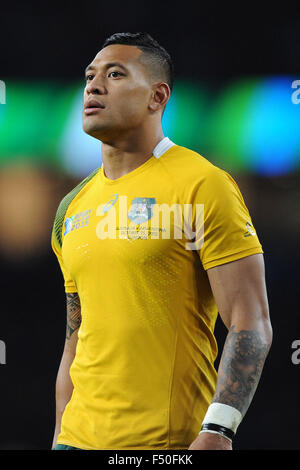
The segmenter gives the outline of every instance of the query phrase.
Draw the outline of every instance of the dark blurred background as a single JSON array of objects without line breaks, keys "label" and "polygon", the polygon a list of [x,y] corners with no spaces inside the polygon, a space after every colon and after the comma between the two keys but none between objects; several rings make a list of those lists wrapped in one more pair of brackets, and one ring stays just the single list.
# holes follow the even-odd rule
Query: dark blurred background
[{"label": "dark blurred background", "polygon": [[[61,272],[50,246],[51,229],[58,204],[64,195],[102,162],[100,145],[81,130],[81,111],[84,69],[95,56],[107,36],[120,31],[148,31],[172,54],[176,74],[174,92],[164,116],[164,133],[178,144],[190,147],[230,173],[239,184],[264,250],[267,284],[274,339],[257,392],[238,433],[235,444],[236,449],[299,449],[298,408],[300,366],[292,361],[292,342],[300,338],[299,291],[300,189],[300,98],[297,89],[300,78],[300,20],[298,11],[273,5],[266,11],[252,4],[243,4],[232,11],[213,2],[210,6],[200,2],[131,2],[63,2],[47,10],[43,3],[18,2],[1,4],[0,55],[0,235],[1,297],[0,337],[2,350],[0,369],[0,449],[49,449],[52,441],[55,415],[55,381],[65,336],[65,297]],[[221,351],[226,332],[219,320],[215,329]]]}]

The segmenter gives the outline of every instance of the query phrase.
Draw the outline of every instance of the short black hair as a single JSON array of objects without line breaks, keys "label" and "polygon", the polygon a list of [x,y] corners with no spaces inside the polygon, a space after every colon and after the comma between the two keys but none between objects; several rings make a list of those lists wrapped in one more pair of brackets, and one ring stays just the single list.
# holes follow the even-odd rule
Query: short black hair
[{"label": "short black hair", "polygon": [[129,33],[131,32],[124,32],[120,33],[115,33],[106,39],[101,48],[115,44],[136,46],[144,53],[147,58],[147,63],[150,67],[152,73],[155,78],[163,78],[169,86],[171,91],[173,90],[174,72],[174,66],[170,54],[154,39],[147,33],[143,32]]}]

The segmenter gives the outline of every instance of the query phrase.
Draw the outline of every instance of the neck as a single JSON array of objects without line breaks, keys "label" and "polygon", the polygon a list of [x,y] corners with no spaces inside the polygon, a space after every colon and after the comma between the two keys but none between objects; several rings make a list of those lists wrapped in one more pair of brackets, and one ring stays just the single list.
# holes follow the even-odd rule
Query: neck
[{"label": "neck", "polygon": [[158,143],[164,138],[164,135],[161,127],[155,132],[141,132],[137,135],[128,135],[113,142],[107,143],[102,142],[102,157],[105,176],[110,179],[115,180],[137,168],[153,156],[153,150]]}]

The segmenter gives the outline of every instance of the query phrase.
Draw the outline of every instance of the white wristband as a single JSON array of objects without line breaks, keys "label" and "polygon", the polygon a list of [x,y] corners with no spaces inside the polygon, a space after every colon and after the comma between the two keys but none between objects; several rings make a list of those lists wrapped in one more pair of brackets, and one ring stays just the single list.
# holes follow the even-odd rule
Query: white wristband
[{"label": "white wristband", "polygon": [[221,403],[212,403],[208,408],[207,412],[205,416],[202,424],[209,423],[217,424],[217,425],[225,427],[231,430],[235,433],[239,425],[242,420],[242,415],[239,410],[235,408],[225,404]]}]

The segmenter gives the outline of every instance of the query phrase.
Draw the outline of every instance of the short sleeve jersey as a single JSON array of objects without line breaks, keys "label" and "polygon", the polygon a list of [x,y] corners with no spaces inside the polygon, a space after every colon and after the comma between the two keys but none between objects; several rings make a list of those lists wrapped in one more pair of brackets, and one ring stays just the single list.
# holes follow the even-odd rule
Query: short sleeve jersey
[{"label": "short sleeve jersey", "polygon": [[217,351],[214,329],[218,311],[208,279],[207,270],[263,251],[244,200],[234,179],[225,171],[215,166],[199,154],[164,138],[154,150],[151,158],[134,170],[115,180],[106,178],[103,166],[98,168],[67,195],[59,205],[52,232],[52,246],[61,267],[66,293],[79,293],[82,319],[78,335],[78,341],[75,358],[70,370],[74,391],[63,415],[61,431],[57,442],[85,449],[183,449],[188,447],[198,434],[204,416],[215,390],[217,373],[214,367]]}]

